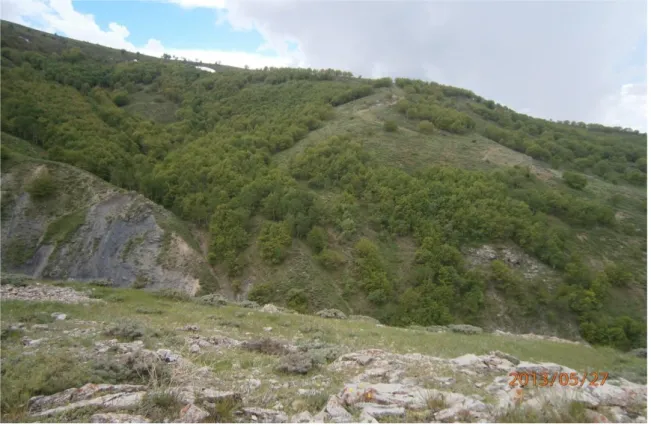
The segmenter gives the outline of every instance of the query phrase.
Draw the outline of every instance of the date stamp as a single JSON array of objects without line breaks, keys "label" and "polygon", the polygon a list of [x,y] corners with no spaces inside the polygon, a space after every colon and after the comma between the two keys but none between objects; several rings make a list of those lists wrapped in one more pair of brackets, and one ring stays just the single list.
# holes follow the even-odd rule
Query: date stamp
[{"label": "date stamp", "polygon": [[527,386],[542,387],[552,387],[556,384],[565,387],[582,387],[587,383],[590,387],[604,386],[608,377],[608,372],[585,372],[581,373],[577,372],[570,373],[564,372],[555,372],[551,373],[547,372],[523,371],[509,372],[510,381],[508,386],[515,387],[523,387]]}]

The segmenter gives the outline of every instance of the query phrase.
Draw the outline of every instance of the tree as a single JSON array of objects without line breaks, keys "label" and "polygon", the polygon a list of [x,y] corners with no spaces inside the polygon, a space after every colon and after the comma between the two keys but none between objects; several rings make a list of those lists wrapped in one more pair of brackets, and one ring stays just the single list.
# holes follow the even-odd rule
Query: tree
[{"label": "tree", "polygon": [[575,172],[569,171],[565,171],[563,174],[563,179],[566,184],[570,187],[576,189],[581,190],[586,187],[587,183],[587,178],[583,175]]},{"label": "tree", "polygon": [[433,133],[434,129],[434,128],[433,124],[429,121],[425,120],[421,121],[420,120],[418,127],[420,132],[427,134],[429,134]]},{"label": "tree", "polygon": [[288,225],[283,222],[277,222],[265,221],[262,226],[258,239],[258,245],[261,256],[264,260],[272,264],[281,264],[287,256],[289,247],[291,246],[292,240]]},{"label": "tree", "polygon": [[307,236],[308,243],[314,252],[318,254],[327,246],[328,240],[327,232],[321,227],[315,226],[310,231]]}]

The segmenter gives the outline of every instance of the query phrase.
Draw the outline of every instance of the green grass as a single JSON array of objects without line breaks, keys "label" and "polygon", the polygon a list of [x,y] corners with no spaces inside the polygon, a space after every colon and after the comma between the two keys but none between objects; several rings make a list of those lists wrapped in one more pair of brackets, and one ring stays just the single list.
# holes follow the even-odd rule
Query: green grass
[{"label": "green grass", "polygon": [[51,243],[57,245],[68,241],[77,230],[84,224],[87,213],[87,209],[82,209],[72,213],[58,218],[49,224],[43,238],[43,242]]},{"label": "green grass", "polygon": [[166,124],[176,121],[176,113],[178,106],[172,101],[162,98],[162,95],[141,91],[129,95],[130,103],[123,108],[125,111],[159,123]]}]

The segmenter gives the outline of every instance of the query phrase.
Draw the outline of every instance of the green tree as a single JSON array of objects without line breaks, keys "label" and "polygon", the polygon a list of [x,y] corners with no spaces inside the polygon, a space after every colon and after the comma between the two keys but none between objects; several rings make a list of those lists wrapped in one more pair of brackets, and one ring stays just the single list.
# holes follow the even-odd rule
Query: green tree
[{"label": "green tree", "polygon": [[262,225],[258,239],[258,245],[261,256],[264,260],[272,264],[281,264],[287,256],[292,242],[292,238],[287,224],[283,222],[277,222],[265,221]]},{"label": "green tree", "polygon": [[569,171],[565,171],[563,174],[563,179],[566,184],[570,187],[576,189],[581,190],[586,187],[587,183],[587,178],[583,175],[575,172]]}]

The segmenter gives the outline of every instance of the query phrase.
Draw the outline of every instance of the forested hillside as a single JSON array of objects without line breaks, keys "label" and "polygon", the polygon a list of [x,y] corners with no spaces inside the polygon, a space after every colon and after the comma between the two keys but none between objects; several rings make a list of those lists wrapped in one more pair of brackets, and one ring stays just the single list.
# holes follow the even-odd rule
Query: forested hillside
[{"label": "forested hillside", "polygon": [[195,64],[117,51],[2,22],[2,131],[16,138],[2,138],[2,157],[38,156],[80,167],[119,187],[139,192],[193,225],[225,293],[265,303],[274,301],[304,313],[334,307],[349,313],[367,314],[393,325],[469,323],[524,332],[547,332],[625,349],[646,346],[646,133],[592,124],[547,121],[520,114],[462,89],[411,79],[363,79],[339,70],[285,69],[244,70],[205,64],[217,72],[200,71]]}]

